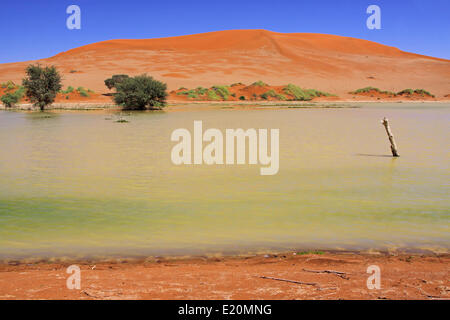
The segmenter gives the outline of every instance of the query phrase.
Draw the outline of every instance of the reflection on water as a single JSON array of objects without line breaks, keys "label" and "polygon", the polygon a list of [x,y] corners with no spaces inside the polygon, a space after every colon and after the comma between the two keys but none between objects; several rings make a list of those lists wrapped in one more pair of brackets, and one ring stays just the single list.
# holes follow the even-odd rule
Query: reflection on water
[{"label": "reflection on water", "polygon": [[[143,254],[180,254],[253,251],[267,249],[291,249],[310,248],[333,249],[364,249],[403,248],[448,251],[450,240],[449,225],[449,106],[432,107],[426,104],[401,104],[355,109],[300,109],[240,111],[218,110],[167,113],[159,112],[134,113],[128,116],[129,123],[116,123],[100,112],[21,113],[0,112],[0,257],[113,255],[128,256]],[[258,166],[241,165],[227,166],[174,166],[170,159],[170,133],[177,128],[186,128],[192,131],[194,120],[202,120],[204,128],[273,128],[280,128],[280,170],[276,176],[260,176]],[[398,160],[389,156],[389,143],[380,121],[384,116],[389,117],[401,156]]]}]

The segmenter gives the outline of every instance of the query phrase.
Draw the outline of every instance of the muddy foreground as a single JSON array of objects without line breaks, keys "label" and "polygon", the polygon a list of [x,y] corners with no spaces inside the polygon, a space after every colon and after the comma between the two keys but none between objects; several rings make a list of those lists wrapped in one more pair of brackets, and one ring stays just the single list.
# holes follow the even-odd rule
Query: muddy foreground
[{"label": "muddy foreground", "polygon": [[[253,299],[450,299],[450,255],[400,255],[341,253],[307,254],[291,253],[277,255],[261,255],[246,257],[170,259],[159,258],[141,261],[58,263],[36,263],[28,264],[12,263],[0,265],[0,299]],[[65,271],[70,264],[78,264],[81,269],[81,289],[68,290],[66,283],[69,276]],[[367,279],[372,275],[367,272],[367,268],[372,265],[379,266],[381,271],[381,289],[368,290]]]}]

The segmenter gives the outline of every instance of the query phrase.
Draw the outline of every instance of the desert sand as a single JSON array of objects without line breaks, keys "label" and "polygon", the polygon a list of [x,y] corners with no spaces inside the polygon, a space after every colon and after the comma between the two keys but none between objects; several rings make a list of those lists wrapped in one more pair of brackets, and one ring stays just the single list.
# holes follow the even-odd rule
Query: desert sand
[{"label": "desert sand", "polygon": [[[450,299],[450,282],[449,255],[428,255],[343,253],[295,254],[291,252],[286,254],[211,258],[201,257],[184,259],[164,258],[155,258],[142,261],[92,262],[85,261],[77,264],[81,269],[81,290],[68,290],[65,283],[69,275],[65,272],[70,263],[13,263],[0,265],[0,299],[177,299],[385,299]],[[367,273],[367,268],[372,265],[379,265],[381,273],[381,288],[369,290],[367,286],[367,279],[371,274]]]},{"label": "desert sand", "polygon": [[333,35],[298,33],[285,34],[261,30],[232,30],[168,38],[135,40],[110,40],[79,47],[42,60],[14,63],[0,64],[0,82],[11,80],[19,84],[24,74],[24,69],[28,64],[38,62],[57,66],[63,74],[64,86],[83,86],[99,93],[109,92],[104,85],[104,80],[114,74],[124,74],[134,75],[146,73],[167,83],[169,90],[175,90],[182,86],[193,89],[198,86],[227,85],[237,82],[249,84],[261,80],[273,86],[279,86],[293,83],[305,88],[313,88],[343,97],[349,97],[348,92],[369,86],[396,92],[407,88],[428,90],[440,98],[450,94],[450,60],[440,59],[404,52],[396,48],[364,40]]}]

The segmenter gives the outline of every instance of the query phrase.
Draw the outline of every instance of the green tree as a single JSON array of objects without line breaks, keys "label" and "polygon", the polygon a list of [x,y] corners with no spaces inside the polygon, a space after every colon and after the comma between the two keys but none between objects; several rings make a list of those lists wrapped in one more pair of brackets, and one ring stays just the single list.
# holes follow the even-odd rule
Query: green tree
[{"label": "green tree", "polygon": [[113,88],[119,83],[120,83],[125,79],[129,78],[129,76],[124,74],[121,74],[117,75],[113,75],[112,78],[109,78],[104,81],[107,88],[111,90]]},{"label": "green tree", "polygon": [[50,66],[42,67],[38,64],[36,65],[29,65],[26,70],[26,76],[22,82],[25,88],[27,96],[34,105],[39,107],[42,112],[46,106],[47,106],[54,102],[56,95],[61,89],[61,77],[55,66]]},{"label": "green tree", "polygon": [[114,95],[114,100],[116,104],[123,106],[124,109],[133,110],[141,110],[146,109],[147,106],[152,107],[161,108],[166,105],[167,89],[166,84],[156,80],[144,74],[134,77],[125,78],[122,82],[116,84],[115,88],[117,92]]}]

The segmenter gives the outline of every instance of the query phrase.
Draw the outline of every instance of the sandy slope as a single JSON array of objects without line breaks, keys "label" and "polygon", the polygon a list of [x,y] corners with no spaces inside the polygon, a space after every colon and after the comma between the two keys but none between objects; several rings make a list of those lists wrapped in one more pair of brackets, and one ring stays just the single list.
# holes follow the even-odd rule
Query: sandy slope
[{"label": "sandy slope", "polygon": [[[51,58],[40,60],[42,64],[55,64],[63,73],[65,86],[82,86],[101,92],[107,92],[102,81],[113,74],[122,73],[133,75],[147,73],[168,83],[170,91],[181,86],[191,87],[230,84],[236,82],[251,83],[259,79],[273,85],[296,84],[306,88],[313,88],[344,96],[348,91],[367,86],[379,87],[384,90],[398,91],[407,88],[425,88],[440,97],[450,93],[450,60],[438,59],[404,52],[395,48],[364,40],[330,35],[297,33],[285,34],[259,30],[232,30],[169,38],[136,40],[112,40],[92,44],[61,53]],[[23,75],[23,70],[29,62],[0,64],[0,83],[9,80],[19,82]]]}]

